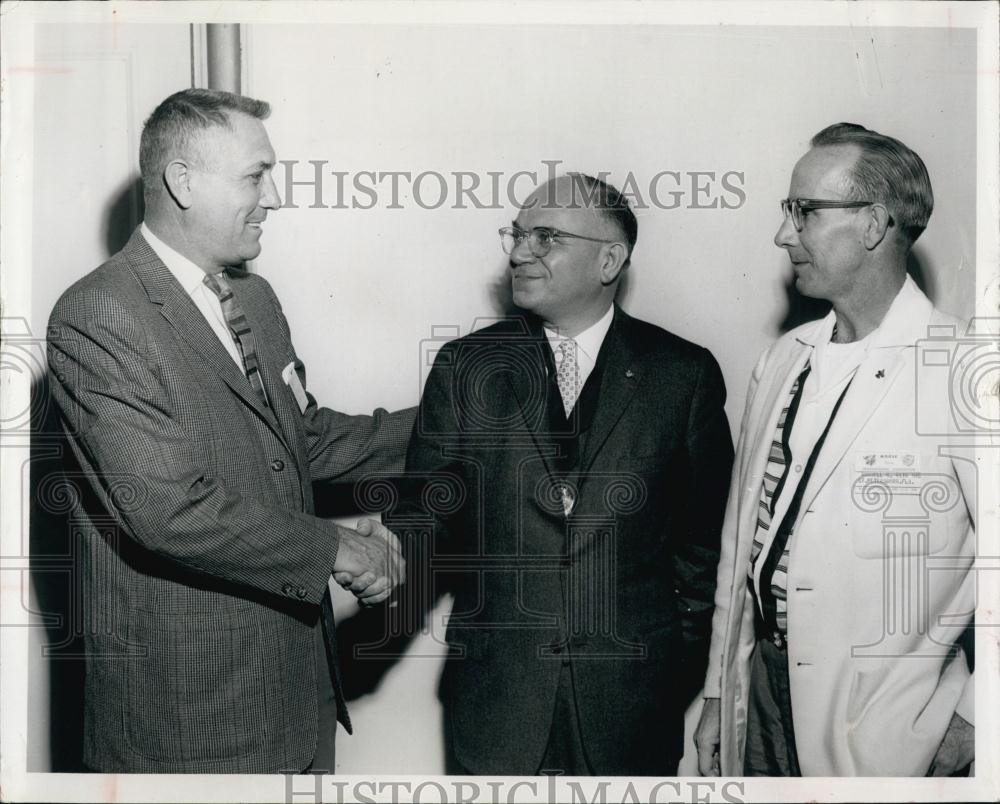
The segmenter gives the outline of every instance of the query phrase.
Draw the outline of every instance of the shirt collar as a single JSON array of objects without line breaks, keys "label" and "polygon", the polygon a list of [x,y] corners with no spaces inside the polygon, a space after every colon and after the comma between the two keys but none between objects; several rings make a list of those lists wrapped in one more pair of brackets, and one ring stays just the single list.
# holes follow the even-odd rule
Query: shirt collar
[{"label": "shirt collar", "polygon": [[203,286],[203,282],[206,272],[191,261],[173,249],[153,234],[144,221],[139,228],[142,235],[154,252],[189,295],[193,294],[198,288]]},{"label": "shirt collar", "polygon": [[[868,348],[874,348],[912,345],[918,338],[926,336],[926,325],[933,308],[931,303],[918,287],[911,276],[907,275],[901,288],[894,299],[878,328],[872,332]],[[836,320],[835,312],[831,310],[826,317],[804,328],[797,338],[803,344],[814,346],[830,340]]]},{"label": "shirt collar", "polygon": [[560,341],[567,340],[575,341],[578,349],[592,361],[596,362],[597,356],[613,320],[614,314],[614,305],[610,305],[605,314],[596,322],[573,338],[567,338],[549,327],[544,327],[545,334],[552,349],[556,349]]}]

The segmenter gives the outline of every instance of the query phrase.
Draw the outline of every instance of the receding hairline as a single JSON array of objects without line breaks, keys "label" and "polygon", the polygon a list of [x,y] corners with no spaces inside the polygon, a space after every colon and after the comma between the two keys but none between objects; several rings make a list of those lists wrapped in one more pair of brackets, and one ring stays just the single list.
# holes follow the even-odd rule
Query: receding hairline
[{"label": "receding hairline", "polygon": [[816,154],[827,154],[838,158],[837,162],[828,166],[827,176],[839,170],[839,183],[848,191],[853,188],[853,177],[852,172],[863,155],[863,149],[855,143],[835,143],[811,146],[807,152],[800,158],[799,163]]},{"label": "receding hairline", "polygon": [[233,121],[243,117],[261,124],[270,114],[270,105],[265,101],[218,90],[188,89],[173,93],[159,104],[144,123],[140,143],[140,169],[146,193],[160,186],[158,176],[170,162],[180,159],[204,166],[211,157],[209,151],[223,131],[234,132]]}]

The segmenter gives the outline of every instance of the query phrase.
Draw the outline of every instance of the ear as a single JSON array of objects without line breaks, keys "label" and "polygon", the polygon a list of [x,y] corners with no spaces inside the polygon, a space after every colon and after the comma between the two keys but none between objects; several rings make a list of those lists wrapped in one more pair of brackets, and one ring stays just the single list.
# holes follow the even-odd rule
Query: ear
[{"label": "ear", "polygon": [[191,172],[188,164],[184,160],[176,159],[168,163],[164,171],[164,180],[168,191],[177,205],[183,209],[189,209],[193,202],[191,187]]},{"label": "ear", "polygon": [[883,204],[877,203],[871,205],[867,212],[865,229],[863,235],[864,246],[869,250],[874,250],[885,238],[889,228],[892,223],[892,218],[888,210]]},{"label": "ear", "polygon": [[602,284],[606,286],[610,285],[618,279],[623,269],[628,257],[626,246],[620,242],[614,242],[604,247],[603,261],[601,266],[600,275]]}]

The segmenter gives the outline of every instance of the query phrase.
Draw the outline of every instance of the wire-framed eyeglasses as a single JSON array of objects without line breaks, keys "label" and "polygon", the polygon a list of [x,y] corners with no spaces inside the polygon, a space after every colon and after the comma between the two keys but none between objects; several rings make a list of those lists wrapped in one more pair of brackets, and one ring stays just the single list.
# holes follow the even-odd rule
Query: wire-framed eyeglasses
[{"label": "wire-framed eyeglasses", "polygon": [[547,255],[556,241],[562,239],[579,239],[593,242],[612,243],[617,241],[590,237],[572,233],[549,227],[535,227],[528,231],[515,226],[499,228],[499,233],[503,250],[507,255],[511,254],[518,245],[526,239],[531,253],[536,257],[543,257]]}]

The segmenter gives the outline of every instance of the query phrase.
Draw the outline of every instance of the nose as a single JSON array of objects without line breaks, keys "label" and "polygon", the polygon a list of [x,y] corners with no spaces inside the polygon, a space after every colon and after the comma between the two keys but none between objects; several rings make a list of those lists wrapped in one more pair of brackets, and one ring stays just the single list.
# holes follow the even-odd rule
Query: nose
[{"label": "nose", "polygon": [[780,248],[787,248],[798,244],[798,234],[790,215],[786,215],[775,235],[773,240],[776,246]]},{"label": "nose", "polygon": [[532,262],[536,259],[529,246],[526,238],[518,242],[512,250],[510,256],[510,263],[512,267]]},{"label": "nose", "polygon": [[275,210],[281,207],[282,202],[270,171],[266,171],[263,177],[261,187],[261,193],[259,203],[260,207],[271,210]]}]

